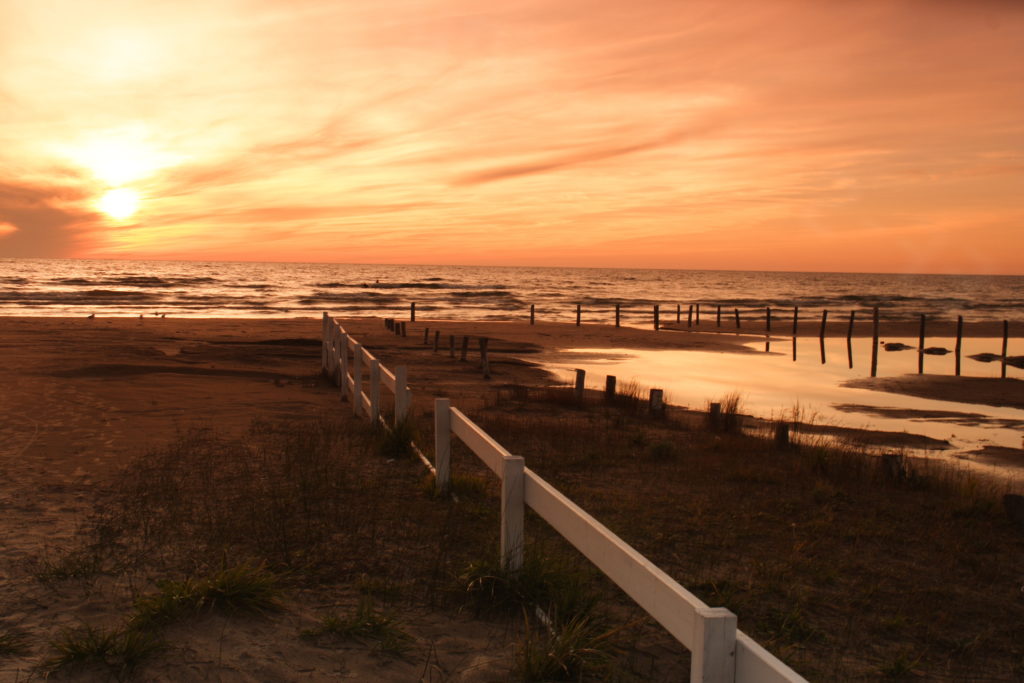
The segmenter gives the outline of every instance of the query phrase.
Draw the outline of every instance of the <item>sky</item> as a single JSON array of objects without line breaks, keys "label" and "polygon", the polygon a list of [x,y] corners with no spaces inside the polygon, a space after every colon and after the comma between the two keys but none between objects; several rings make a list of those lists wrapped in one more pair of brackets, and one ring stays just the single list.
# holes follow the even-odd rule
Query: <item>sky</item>
[{"label": "sky", "polygon": [[375,0],[371,2],[328,0],[0,0],[0,257],[43,257],[629,267],[770,270],[1024,274],[1024,3],[1017,0],[729,0]]}]

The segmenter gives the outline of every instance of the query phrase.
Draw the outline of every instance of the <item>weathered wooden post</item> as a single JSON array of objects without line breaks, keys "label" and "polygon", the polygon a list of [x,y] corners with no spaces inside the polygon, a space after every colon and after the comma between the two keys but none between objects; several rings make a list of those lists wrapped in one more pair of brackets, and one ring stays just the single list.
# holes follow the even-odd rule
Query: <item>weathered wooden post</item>
[{"label": "weathered wooden post", "polygon": [[437,352],[439,347],[440,331],[435,331],[434,335],[433,344],[433,352]]},{"label": "weathered wooden post", "polygon": [[435,422],[435,490],[441,494],[447,494],[450,484],[451,419],[450,408],[450,400],[446,398],[435,398],[434,402]]},{"label": "weathered wooden post", "polygon": [[613,400],[616,394],[616,385],[617,381],[615,376],[608,375],[606,376],[605,399],[611,401],[609,400]]},{"label": "weathered wooden post", "polygon": [[454,359],[456,355],[455,352],[455,335],[449,335],[449,350],[450,358]]},{"label": "weathered wooden post", "polygon": [[774,443],[776,447],[783,448],[788,447],[790,442],[789,435],[789,423],[776,423],[774,435]]},{"label": "weathered wooden post", "polygon": [[576,309],[576,326],[580,326],[581,324],[581,304],[577,304]]},{"label": "weathered wooden post", "polygon": [[721,311],[722,307],[719,303],[716,307],[716,327],[721,327]]},{"label": "weathered wooden post", "polygon": [[653,308],[653,327],[655,331],[659,330],[660,326],[659,311],[659,305],[655,304]]},{"label": "weathered wooden post", "polygon": [[735,325],[737,330],[741,329],[741,324],[740,313],[738,308],[734,308]]},{"label": "weathered wooden post", "polygon": [[699,327],[700,323],[700,303],[696,303],[695,320],[696,325]]},{"label": "weathered wooden post", "polygon": [[535,304],[531,304],[530,307],[530,325],[534,325],[535,323]]},{"label": "weathered wooden post", "polygon": [[353,415],[357,416],[361,413],[362,393],[362,356],[363,348],[361,343],[356,342],[353,346],[352,381],[352,401]]},{"label": "weathered wooden post", "polygon": [[847,343],[848,359],[849,368],[852,369],[853,365],[852,339],[854,326],[855,314],[855,310],[851,310],[850,315],[846,339]]},{"label": "weathered wooden post", "polygon": [[712,429],[716,431],[720,429],[721,423],[721,404],[717,402],[711,402],[709,405],[709,422]]},{"label": "weathered wooden post", "polygon": [[792,340],[792,360],[797,361],[797,352],[798,344],[797,346],[798,328],[798,317],[799,307],[794,305],[793,319]]},{"label": "weathered wooden post", "polygon": [[662,389],[651,388],[650,392],[649,401],[649,408],[651,415],[660,416],[664,413],[664,393]]},{"label": "weathered wooden post", "polygon": [[521,456],[504,456],[502,460],[501,485],[501,503],[502,509],[501,526],[500,560],[505,571],[515,572],[522,568],[523,560],[524,479],[525,462]]},{"label": "weathered wooden post", "polygon": [[430,329],[425,327],[424,332],[423,341],[423,345],[427,345],[429,342],[429,335]]},{"label": "weathered wooden post", "polygon": [[[825,336],[827,324],[828,311],[823,309],[819,335],[819,340],[821,364],[826,364],[825,345]],[[795,336],[794,341],[795,343]]]},{"label": "weathered wooden post", "polygon": [[405,321],[400,322],[401,331],[401,335],[403,338],[408,336],[407,335],[407,325]]},{"label": "weathered wooden post", "polygon": [[957,327],[955,349],[955,375],[959,376],[961,372],[961,357],[962,345],[963,323],[963,319],[962,315],[957,315]]},{"label": "weathered wooden post", "polygon": [[416,318],[416,303],[411,301],[410,306],[410,322],[415,322]]},{"label": "weathered wooden post", "polygon": [[1005,379],[1007,375],[1007,364],[1008,342],[1008,320],[1003,320],[1003,332],[1001,358],[1001,378]]},{"label": "weathered wooden post", "polygon": [[397,425],[406,419],[408,415],[410,400],[410,394],[407,382],[407,370],[406,366],[397,366],[395,370],[395,424]]},{"label": "weathered wooden post", "polygon": [[694,307],[693,304],[689,304],[688,309],[688,313],[687,326],[692,328],[693,315],[693,311]]},{"label": "weathered wooden post", "polygon": [[460,361],[466,361],[467,357],[469,341],[468,335],[463,335],[462,339],[460,357]]},{"label": "weathered wooden post", "polygon": [[370,393],[370,420],[375,426],[379,419],[380,413],[380,361],[375,358],[370,360],[369,369]]},{"label": "weathered wooden post", "polygon": [[488,343],[489,341],[487,337],[481,337],[479,341],[480,345],[481,361],[482,371],[484,379],[489,379],[490,375],[488,355]]},{"label": "weathered wooden post", "polygon": [[918,374],[923,374],[924,366],[925,330],[926,332],[926,316],[922,313],[920,316],[919,335],[918,358]]},{"label": "weathered wooden post", "polygon": [[585,379],[585,370],[581,369],[576,369],[575,372],[574,397],[577,401],[582,401],[584,393]]},{"label": "weathered wooden post", "polygon": [[677,303],[676,319],[676,323],[679,324],[681,321],[681,304]]},{"label": "weathered wooden post", "polygon": [[621,306],[620,303],[615,303],[615,327],[618,328],[620,327],[620,310]]},{"label": "weathered wooden post", "polygon": [[877,367],[879,336],[879,307],[875,306],[873,309],[873,335],[871,363],[871,368],[870,377],[877,377]]}]

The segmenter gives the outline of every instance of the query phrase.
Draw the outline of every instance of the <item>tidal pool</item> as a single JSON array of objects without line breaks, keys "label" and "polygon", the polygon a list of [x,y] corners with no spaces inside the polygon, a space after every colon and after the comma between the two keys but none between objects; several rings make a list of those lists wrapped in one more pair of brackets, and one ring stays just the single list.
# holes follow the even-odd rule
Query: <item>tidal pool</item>
[{"label": "tidal pool", "polygon": [[[818,424],[918,434],[950,442],[946,455],[957,455],[989,445],[1016,448],[1024,447],[1024,410],[948,400],[936,400],[843,386],[844,381],[870,376],[872,339],[853,339],[848,349],[846,338],[825,339],[823,352],[818,338],[798,338],[794,361],[793,339],[773,338],[766,353],[764,341],[749,346],[761,353],[730,353],[687,350],[644,350],[613,348],[567,349],[551,359],[547,367],[571,383],[576,368],[585,370],[587,388],[604,389],[606,375],[615,375],[620,386],[632,380],[646,387],[663,389],[668,403],[701,410],[709,403],[736,391],[741,399],[741,413],[769,419],[792,419],[796,411],[804,422],[811,418]],[[878,350],[878,378],[918,373],[917,338],[886,338],[883,342],[911,347],[900,351]],[[1001,354],[1001,339],[964,339],[960,374],[969,377],[1000,377],[1001,362],[980,362],[967,356],[984,353]],[[949,355],[924,355],[924,373],[954,375],[955,356]],[[955,339],[929,339],[926,346],[953,349]],[[1020,354],[1020,339],[1012,340],[1007,356]],[[1022,378],[1024,371],[1008,365],[1007,377]],[[894,414],[914,410],[912,417]]]}]

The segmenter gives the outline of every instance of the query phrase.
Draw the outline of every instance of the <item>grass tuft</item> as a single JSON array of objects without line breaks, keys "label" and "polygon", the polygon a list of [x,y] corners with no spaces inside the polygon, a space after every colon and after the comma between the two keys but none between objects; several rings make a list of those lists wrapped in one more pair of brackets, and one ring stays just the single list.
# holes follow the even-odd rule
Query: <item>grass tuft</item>
[{"label": "grass tuft", "polygon": [[55,655],[43,663],[42,668],[49,673],[79,669],[88,667],[104,670],[118,680],[131,673],[139,665],[165,648],[165,644],[160,636],[151,632],[129,628],[111,630],[84,625],[79,627],[62,631],[52,643]]},{"label": "grass tuft", "polygon": [[394,656],[404,656],[411,649],[414,638],[401,628],[398,620],[392,615],[381,612],[375,609],[372,597],[363,595],[355,609],[347,616],[341,616],[333,612],[322,616],[319,626],[302,631],[300,635],[305,638],[315,640],[324,636],[335,636],[340,638],[365,642],[373,642],[378,652]]},{"label": "grass tuft", "polygon": [[24,630],[4,626],[0,626],[0,657],[15,657],[27,655],[30,651],[28,634]]},{"label": "grass tuft", "polygon": [[578,616],[566,621],[531,627],[529,618],[524,617],[525,629],[517,650],[516,671],[523,681],[558,681],[581,680],[586,675],[594,676],[608,669],[621,651],[611,640],[621,629],[606,630],[596,625],[590,617]]}]

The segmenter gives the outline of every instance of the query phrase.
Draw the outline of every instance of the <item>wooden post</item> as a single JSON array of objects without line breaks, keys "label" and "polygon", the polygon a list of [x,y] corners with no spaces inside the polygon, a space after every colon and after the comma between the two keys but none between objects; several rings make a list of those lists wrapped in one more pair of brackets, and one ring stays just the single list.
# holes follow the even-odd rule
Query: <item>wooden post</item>
[{"label": "wooden post", "polygon": [[871,363],[871,368],[870,377],[877,377],[877,367],[879,335],[879,309],[876,305],[873,309],[873,335]]},{"label": "wooden post", "polygon": [[620,327],[620,310],[621,306],[620,303],[615,303],[615,327],[618,328]]},{"label": "wooden post", "polygon": [[771,314],[771,308],[766,306],[766,334],[770,334],[771,330],[771,323],[772,319]]},{"label": "wooden post", "polygon": [[925,314],[920,314],[919,336],[918,357],[918,374],[923,374],[924,366],[924,350],[925,342],[926,320]]},{"label": "wooden post", "polygon": [[460,356],[460,361],[466,361],[467,357],[469,341],[469,337],[465,334],[462,339],[461,349]]},{"label": "wooden post", "polygon": [[678,325],[681,321],[681,304],[677,303],[677,309],[676,322]]},{"label": "wooden post", "polygon": [[693,315],[693,311],[694,307],[693,304],[689,304],[688,309],[688,313],[687,326],[692,328]]},{"label": "wooden post", "polygon": [[515,572],[522,568],[523,560],[524,479],[525,464],[523,457],[514,455],[502,457],[501,490],[501,530],[500,557],[503,568],[510,572]]},{"label": "wooden post", "polygon": [[534,325],[535,323],[535,305],[531,303],[530,308],[530,325]]},{"label": "wooden post", "polygon": [[577,304],[576,309],[576,326],[580,326],[581,324],[581,304]]},{"label": "wooden post", "polygon": [[775,428],[774,439],[774,443],[776,447],[785,448],[789,446],[789,423],[778,423]]},{"label": "wooden post", "polygon": [[415,322],[416,318],[416,303],[411,301],[410,306],[410,322]]},{"label": "wooden post", "polygon": [[489,379],[490,375],[488,355],[488,343],[489,341],[487,337],[481,337],[479,343],[480,343],[481,363],[483,375],[484,379]]},{"label": "wooden post", "polygon": [[961,357],[962,345],[963,323],[963,319],[962,315],[958,315],[957,320],[957,333],[955,347],[955,375],[959,376],[961,372]]},{"label": "wooden post", "polygon": [[850,315],[846,339],[847,343],[849,369],[853,369],[853,364],[852,339],[854,327],[855,315],[855,310],[851,310]]},{"label": "wooden post", "polygon": [[690,681],[705,683],[730,683],[736,680],[736,645],[737,617],[725,607],[703,607],[697,609],[694,624],[694,646],[691,653],[691,664]]},{"label": "wooden post", "polygon": [[736,329],[739,330],[741,326],[741,322],[739,309],[735,307],[734,312]]},{"label": "wooden post", "polygon": [[819,340],[821,364],[825,364],[826,360],[825,351],[825,336],[827,324],[828,311],[823,309],[819,335]]},{"label": "wooden post", "polygon": [[393,329],[391,324],[392,320],[392,319],[388,318],[384,318],[383,321],[385,328],[389,330],[389,331]]},{"label": "wooden post", "polygon": [[712,429],[717,431],[721,425],[721,404],[717,402],[711,402],[709,405],[709,422]]},{"label": "wooden post", "polygon": [[574,396],[577,401],[582,401],[584,393],[585,379],[585,370],[576,368],[575,373]]},{"label": "wooden post", "polygon": [[400,322],[401,331],[401,335],[403,338],[408,336],[407,335],[407,325],[405,321]]},{"label": "wooden post", "polygon": [[357,342],[353,345],[352,382],[352,401],[353,415],[357,416],[361,413],[362,393],[362,344]]},{"label": "wooden post", "polygon": [[441,494],[447,494],[450,484],[451,419],[450,410],[450,400],[446,398],[435,398],[434,402],[435,422],[435,490]]},{"label": "wooden post", "polygon": [[433,344],[433,351],[437,353],[439,346],[440,331],[435,331],[434,335]]},{"label": "wooden post", "polygon": [[429,328],[425,328],[424,331],[423,344],[426,345],[430,342],[428,340],[429,338],[429,332],[430,332]]},{"label": "wooden post", "polygon": [[664,393],[662,389],[651,388],[650,392],[649,403],[649,409],[651,413],[656,416],[661,416],[664,411]]},{"label": "wooden post", "polygon": [[615,376],[608,375],[606,376],[605,399],[610,400],[614,399],[616,392],[616,383],[617,381]]},{"label": "wooden post", "polygon": [[370,391],[370,419],[372,424],[376,425],[380,415],[380,361],[375,358],[370,361],[369,371]]},{"label": "wooden post", "polygon": [[341,401],[347,400],[348,380],[348,354],[349,338],[347,333],[340,333],[338,344],[338,349],[340,365],[340,377]]},{"label": "wooden post", "polygon": [[716,327],[721,327],[721,306],[720,304],[716,306]]},{"label": "wooden post", "polygon": [[1001,378],[1005,379],[1007,375],[1008,332],[1008,320],[1003,320],[1003,327],[1002,349],[1001,356]]},{"label": "wooden post", "polygon": [[700,323],[700,303],[697,303],[696,306],[695,322],[698,327],[699,327]]},{"label": "wooden post", "polygon": [[450,348],[449,350],[450,354],[450,358],[455,358],[455,335],[449,335]]},{"label": "wooden post", "polygon": [[659,330],[660,326],[659,311],[659,305],[655,304],[653,308],[653,326],[655,331]]},{"label": "wooden post", "polygon": [[327,372],[328,352],[328,314],[325,310],[322,315],[321,337],[322,341],[322,353],[321,357],[322,363],[322,372]]},{"label": "wooden post", "polygon": [[406,419],[408,415],[410,396],[407,381],[407,370],[406,366],[397,366],[395,370],[395,414],[394,418],[396,426]]},{"label": "wooden post", "polygon": [[798,334],[798,319],[799,307],[794,305],[793,316],[793,325],[792,334],[795,338]]}]

